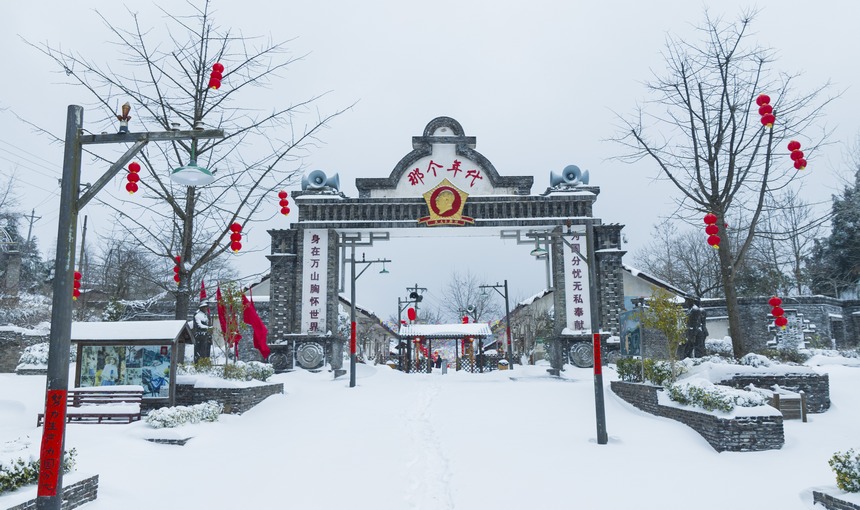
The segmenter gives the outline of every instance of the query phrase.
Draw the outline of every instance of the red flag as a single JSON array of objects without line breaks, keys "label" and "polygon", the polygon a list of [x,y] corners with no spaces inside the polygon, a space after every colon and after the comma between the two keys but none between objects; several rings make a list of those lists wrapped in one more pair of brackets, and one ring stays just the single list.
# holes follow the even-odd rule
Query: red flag
[{"label": "red flag", "polygon": [[229,347],[229,340],[227,337],[227,327],[226,308],[222,296],[220,289],[220,285],[218,285],[216,289],[217,312],[220,326],[225,343]]},{"label": "red flag", "polygon": [[243,321],[253,329],[253,344],[260,352],[265,360],[269,357],[270,350],[267,344],[267,336],[268,332],[266,327],[260,317],[252,301],[251,301],[242,293],[242,299],[244,308],[243,315]]},{"label": "red flag", "polygon": [[207,299],[207,295],[205,287],[205,281],[201,280],[200,301],[201,303],[205,301]]}]

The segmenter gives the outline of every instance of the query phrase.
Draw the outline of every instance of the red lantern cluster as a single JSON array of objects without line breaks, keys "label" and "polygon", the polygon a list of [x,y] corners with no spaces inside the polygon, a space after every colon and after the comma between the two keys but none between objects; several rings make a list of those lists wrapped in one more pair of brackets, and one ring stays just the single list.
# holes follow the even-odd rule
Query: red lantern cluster
[{"label": "red lantern cluster", "polygon": [[287,192],[282,190],[278,194],[280,200],[279,204],[281,209],[280,210],[281,214],[286,216],[290,213],[288,196]]},{"label": "red lantern cluster", "polygon": [[804,153],[800,150],[801,146],[800,142],[793,140],[788,143],[788,150],[792,152],[790,152],[790,158],[792,159],[795,169],[800,170],[805,169],[807,162],[804,158]]},{"label": "red lantern cluster", "polygon": [[775,121],[775,116],[773,113],[773,108],[770,104],[770,97],[765,94],[761,94],[756,98],[756,103],[759,107],[759,113],[761,116],[761,124],[768,128],[772,128]]},{"label": "red lantern cluster", "polygon": [[242,238],[241,231],[242,227],[239,223],[234,223],[229,226],[231,232],[232,232],[230,237],[231,241],[231,250],[235,253],[241,250],[242,246],[241,242]]},{"label": "red lantern cluster", "polygon": [[178,285],[180,282],[180,277],[179,273],[180,271],[181,257],[176,255],[175,260],[176,264],[174,268],[174,280]]},{"label": "red lantern cluster", "polygon": [[72,299],[77,300],[80,295],[81,280],[82,276],[80,272],[75,271],[73,281],[73,290]]},{"label": "red lantern cluster", "polygon": [[219,63],[214,63],[213,66],[208,85],[208,88],[218,90],[221,85],[221,81],[223,77],[224,66]]},{"label": "red lantern cluster", "polygon": [[774,324],[778,327],[785,329],[788,323],[788,321],[784,314],[785,313],[783,308],[781,308],[782,301],[778,296],[773,296],[768,302],[772,307],[771,314],[774,318]]},{"label": "red lantern cluster", "polygon": [[407,316],[409,320],[414,322],[417,318],[417,311],[412,307],[411,307],[407,309]]},{"label": "red lantern cluster", "polygon": [[718,235],[719,229],[716,224],[718,219],[716,215],[712,213],[707,213],[704,217],[704,221],[706,225],[705,231],[708,236],[707,241],[709,245],[715,249],[718,249],[721,240]]},{"label": "red lantern cluster", "polygon": [[126,189],[129,193],[129,194],[133,194],[138,191],[138,183],[140,179],[139,173],[141,168],[137,162],[133,162],[128,165],[128,169]]}]

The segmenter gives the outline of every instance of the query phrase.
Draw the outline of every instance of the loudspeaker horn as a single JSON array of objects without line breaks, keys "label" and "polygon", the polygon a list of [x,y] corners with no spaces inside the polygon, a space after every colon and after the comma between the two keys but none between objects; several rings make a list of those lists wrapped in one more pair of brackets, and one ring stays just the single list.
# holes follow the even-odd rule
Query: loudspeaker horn
[{"label": "loudspeaker horn", "polygon": [[567,185],[574,186],[582,184],[588,184],[589,180],[589,171],[582,172],[578,166],[574,165],[567,165],[561,173],[551,172],[550,179],[551,188],[562,184]]},{"label": "loudspeaker horn", "polygon": [[339,190],[339,176],[336,172],[332,177],[328,177],[324,171],[320,170],[313,170],[304,175],[301,182],[302,190],[320,190],[326,188],[330,188],[335,190]]}]

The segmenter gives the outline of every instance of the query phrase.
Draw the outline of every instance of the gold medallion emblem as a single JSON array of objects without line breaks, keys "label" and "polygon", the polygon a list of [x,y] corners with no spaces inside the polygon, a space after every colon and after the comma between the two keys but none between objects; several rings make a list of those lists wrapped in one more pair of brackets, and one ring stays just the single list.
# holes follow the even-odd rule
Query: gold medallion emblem
[{"label": "gold medallion emblem", "polygon": [[428,206],[429,215],[418,219],[418,223],[426,223],[427,226],[446,225],[464,225],[467,223],[474,224],[474,219],[470,217],[464,216],[462,214],[468,194],[459,189],[455,186],[447,179],[443,179],[437,186],[423,194],[423,196]]}]

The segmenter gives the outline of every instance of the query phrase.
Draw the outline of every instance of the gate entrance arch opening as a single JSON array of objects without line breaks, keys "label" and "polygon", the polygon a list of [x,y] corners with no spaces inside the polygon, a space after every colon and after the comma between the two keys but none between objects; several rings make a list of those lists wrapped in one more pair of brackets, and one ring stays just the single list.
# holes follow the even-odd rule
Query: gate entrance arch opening
[{"label": "gate entrance arch opening", "polygon": [[604,225],[592,212],[600,188],[588,185],[588,173],[571,164],[560,173],[550,172],[550,186],[540,195],[532,195],[533,176],[502,176],[488,159],[475,150],[476,137],[466,135],[457,120],[440,116],[426,125],[423,134],[412,138],[412,150],[397,163],[387,178],[356,178],[357,198],[348,197],[339,190],[339,177],[316,170],[305,177],[302,190],[291,192],[298,209],[298,220],[288,229],[272,230],[269,332],[272,364],[280,371],[298,367],[312,369],[329,362],[333,370],[341,372],[344,348],[349,340],[338,334],[338,291],[342,288],[346,240],[370,243],[400,229],[457,229],[464,233],[490,230],[498,231],[500,237],[533,247],[532,256],[547,256],[547,280],[552,282],[555,310],[550,355],[553,370],[559,370],[581,343],[591,344],[593,333],[617,335],[620,314],[623,310],[621,225]]}]

